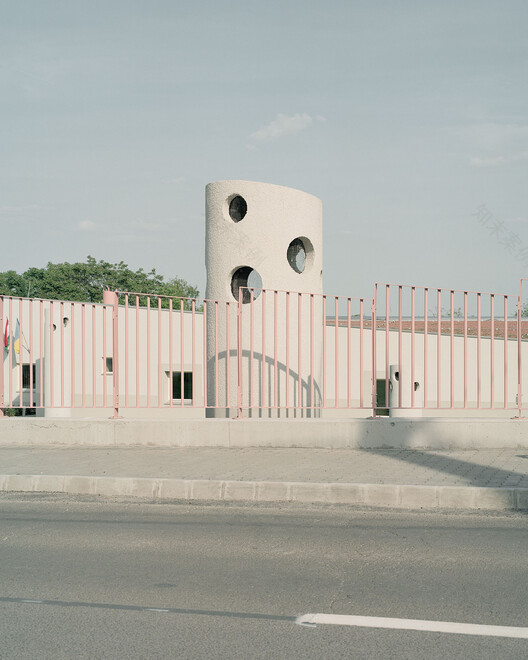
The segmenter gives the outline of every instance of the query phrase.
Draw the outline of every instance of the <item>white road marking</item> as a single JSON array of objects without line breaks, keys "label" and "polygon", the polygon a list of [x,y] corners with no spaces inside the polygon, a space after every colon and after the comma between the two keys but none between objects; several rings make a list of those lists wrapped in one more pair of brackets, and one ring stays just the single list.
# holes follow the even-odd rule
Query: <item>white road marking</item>
[{"label": "white road marking", "polygon": [[448,622],[378,617],[313,613],[308,613],[297,617],[296,621],[297,625],[312,626],[319,624],[392,629],[472,635],[504,637],[513,638],[528,639],[528,627],[518,627]]},{"label": "white road marking", "polygon": [[21,602],[30,603],[41,603],[44,601],[40,600],[24,599],[22,599]]},{"label": "white road marking", "polygon": [[169,612],[169,610],[168,609],[152,608],[145,608],[145,611],[160,612]]}]

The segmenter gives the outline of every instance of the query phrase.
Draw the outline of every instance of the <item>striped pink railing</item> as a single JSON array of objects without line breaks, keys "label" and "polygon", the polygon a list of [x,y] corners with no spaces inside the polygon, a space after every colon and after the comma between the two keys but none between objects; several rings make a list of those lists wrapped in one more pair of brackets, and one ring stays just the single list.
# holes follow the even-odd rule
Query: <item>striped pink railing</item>
[{"label": "striped pink railing", "polygon": [[347,414],[357,416],[428,414],[458,414],[462,411],[513,411],[523,416],[523,364],[528,358],[528,319],[524,321],[523,279],[518,295],[499,294],[376,283],[373,300],[275,290],[248,289],[229,301],[177,298],[126,292],[105,292],[103,304],[0,297],[0,322],[3,344],[3,367],[0,373],[0,417],[3,410],[104,409],[118,417],[121,409],[159,409],[224,417],[312,417]]}]

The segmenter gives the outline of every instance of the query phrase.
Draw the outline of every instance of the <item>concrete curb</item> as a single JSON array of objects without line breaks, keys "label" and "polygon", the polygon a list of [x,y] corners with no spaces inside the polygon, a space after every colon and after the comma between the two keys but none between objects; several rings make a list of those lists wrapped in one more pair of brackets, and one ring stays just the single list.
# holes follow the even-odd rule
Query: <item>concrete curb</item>
[{"label": "concrete curb", "polygon": [[406,509],[439,509],[528,510],[528,488],[503,488],[369,484],[349,483],[326,483],[165,479],[93,476],[37,475],[0,475],[0,492],[25,492],[56,493],[110,497],[132,497],[164,500],[237,502],[341,504]]}]

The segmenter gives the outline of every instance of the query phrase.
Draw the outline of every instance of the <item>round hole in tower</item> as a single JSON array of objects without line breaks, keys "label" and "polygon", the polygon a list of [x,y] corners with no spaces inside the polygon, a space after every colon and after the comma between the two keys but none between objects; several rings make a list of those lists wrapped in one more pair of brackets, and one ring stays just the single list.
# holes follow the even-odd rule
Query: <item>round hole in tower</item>
[{"label": "round hole in tower", "polygon": [[254,300],[260,295],[262,287],[262,280],[260,274],[254,269],[248,266],[244,266],[239,268],[233,273],[231,281],[231,290],[235,300],[239,301],[240,290],[242,287],[242,303],[245,304],[251,302],[251,294]]},{"label": "round hole in tower", "polygon": [[234,222],[240,222],[244,218],[247,213],[247,204],[244,198],[239,195],[234,196],[229,203],[229,214],[231,218]]},{"label": "round hole in tower", "polygon": [[296,273],[301,274],[310,266],[313,260],[313,246],[310,240],[305,237],[296,237],[289,245],[287,251],[287,259],[290,266]]}]

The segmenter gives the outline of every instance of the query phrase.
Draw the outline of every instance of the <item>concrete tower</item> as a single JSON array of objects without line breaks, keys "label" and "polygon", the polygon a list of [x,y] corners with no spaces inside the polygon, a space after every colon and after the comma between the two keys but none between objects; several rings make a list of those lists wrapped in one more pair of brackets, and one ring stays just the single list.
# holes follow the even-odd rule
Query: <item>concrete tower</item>
[{"label": "concrete tower", "polygon": [[324,325],[322,313],[322,204],[318,198],[297,190],[270,184],[234,180],[209,183],[206,188],[206,258],[207,280],[206,298],[210,301],[206,306],[208,403],[216,415],[235,416],[237,407],[276,415],[276,409],[287,407],[299,415],[313,414],[320,402],[321,344]]}]

